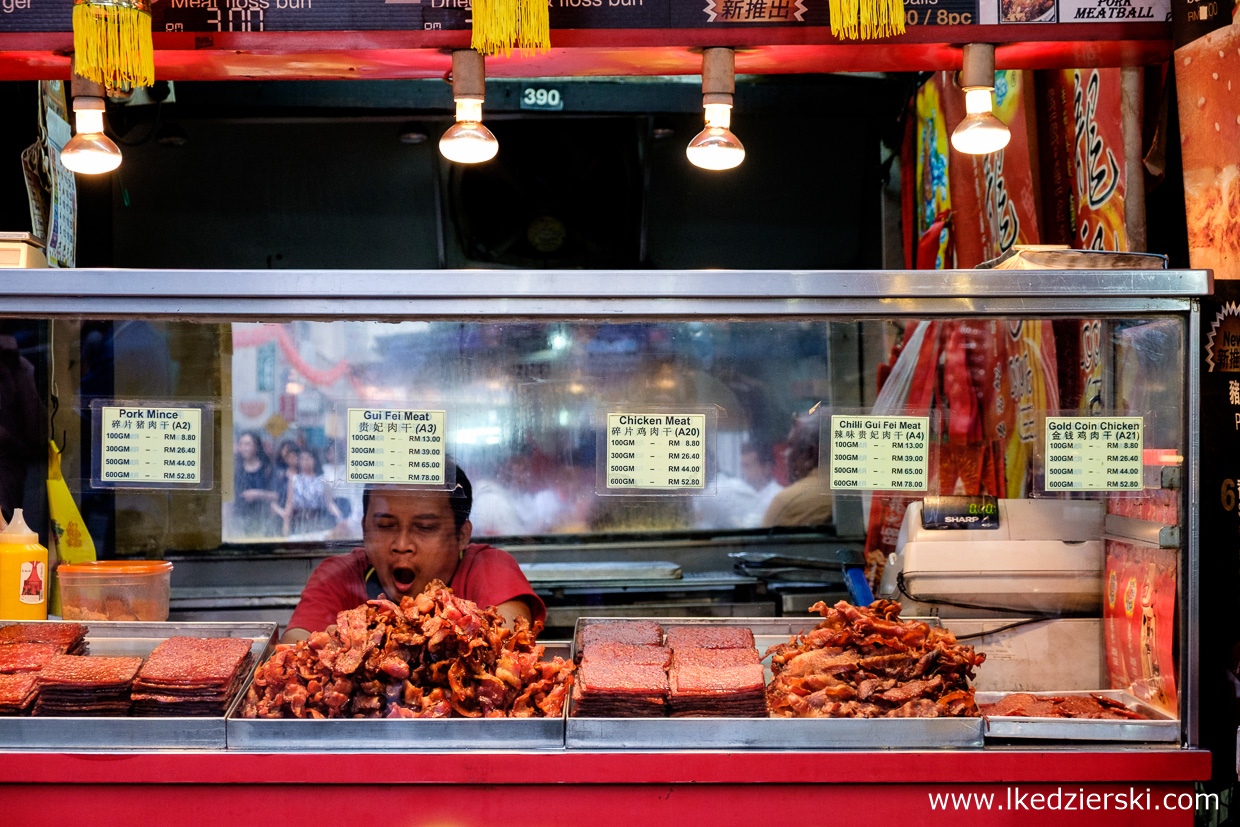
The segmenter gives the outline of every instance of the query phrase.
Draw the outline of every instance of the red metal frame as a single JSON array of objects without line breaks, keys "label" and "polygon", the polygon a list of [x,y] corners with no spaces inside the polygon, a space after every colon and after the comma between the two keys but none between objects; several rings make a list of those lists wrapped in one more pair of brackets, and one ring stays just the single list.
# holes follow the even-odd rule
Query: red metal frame
[{"label": "red metal frame", "polygon": [[[950,70],[960,67],[960,42],[997,42],[996,68],[1060,68],[1155,64],[1167,60],[1172,50],[1166,23],[1119,24],[1101,23],[1088,25],[1089,40],[1078,40],[1084,27],[1070,24],[1018,26],[912,26],[906,35],[879,43],[840,43],[824,28],[641,30],[557,30],[552,33],[553,48],[548,53],[489,60],[486,71],[492,77],[529,77],[699,74],[701,45],[736,46],[738,73],[783,73]],[[396,79],[441,77],[450,66],[450,49],[468,47],[468,31],[386,32],[271,32],[155,33],[156,77],[173,80],[280,79]],[[71,33],[39,34],[0,34],[0,79],[20,80],[68,77]]]},{"label": "red metal frame", "polygon": [[[0,754],[0,790],[6,815],[37,812],[59,823],[88,823],[95,827],[141,823],[243,824],[346,823],[379,817],[383,823],[433,825],[541,824],[564,821],[602,827],[663,823],[678,826],[764,823],[798,813],[797,822],[813,824],[865,814],[924,825],[995,824],[1192,824],[1192,810],[1168,810],[1163,804],[1192,794],[1192,780],[1209,777],[1210,754],[1192,750],[1059,752],[989,751],[776,753],[764,752],[572,753],[386,753],[274,754],[195,752],[144,753]],[[1059,794],[1059,806],[1092,794],[1135,796],[1142,809],[1038,811],[1034,797]],[[933,807],[930,796],[948,794],[994,795],[991,809]]]}]

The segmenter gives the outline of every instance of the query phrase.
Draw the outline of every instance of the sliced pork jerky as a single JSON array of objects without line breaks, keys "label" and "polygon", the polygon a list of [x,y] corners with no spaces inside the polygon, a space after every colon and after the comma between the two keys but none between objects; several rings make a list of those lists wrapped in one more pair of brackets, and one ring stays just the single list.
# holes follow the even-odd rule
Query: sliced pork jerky
[{"label": "sliced pork jerky", "polygon": [[0,646],[0,673],[33,672],[42,669],[53,656],[64,653],[64,648],[62,644],[54,643],[16,643]]},{"label": "sliced pork jerky", "polygon": [[130,685],[142,665],[142,657],[110,657],[54,655],[38,675],[39,687],[86,687],[107,688]]}]

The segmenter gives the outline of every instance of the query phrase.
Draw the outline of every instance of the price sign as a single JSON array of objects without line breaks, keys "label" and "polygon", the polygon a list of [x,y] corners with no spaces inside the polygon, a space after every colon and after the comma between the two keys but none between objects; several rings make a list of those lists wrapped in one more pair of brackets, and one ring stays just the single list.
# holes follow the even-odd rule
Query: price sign
[{"label": "price sign", "polygon": [[557,88],[535,87],[526,87],[521,90],[520,103],[520,109],[527,110],[560,111],[564,108],[563,96]]},{"label": "price sign", "polygon": [[349,407],[347,411],[347,451],[345,483],[360,484],[379,483],[445,486],[445,425],[446,415],[444,411],[359,408]]},{"label": "price sign", "polygon": [[1046,417],[1044,455],[1044,487],[1047,492],[1064,491],[1110,491],[1141,490],[1143,486],[1143,419],[1139,417]]},{"label": "price sign", "polygon": [[606,461],[604,485],[607,490],[646,489],[699,492],[707,487],[706,472],[707,416],[702,414],[608,412],[606,419]]},{"label": "price sign", "polygon": [[930,444],[929,433],[929,417],[905,416],[860,416],[834,415],[830,418],[830,488],[835,491],[873,491],[902,490],[920,492],[928,489]]},{"label": "price sign", "polygon": [[129,485],[146,488],[151,484],[197,487],[203,482],[202,459],[204,455],[203,407],[123,406],[101,405],[95,411],[100,450],[96,482],[106,486],[123,487]]}]

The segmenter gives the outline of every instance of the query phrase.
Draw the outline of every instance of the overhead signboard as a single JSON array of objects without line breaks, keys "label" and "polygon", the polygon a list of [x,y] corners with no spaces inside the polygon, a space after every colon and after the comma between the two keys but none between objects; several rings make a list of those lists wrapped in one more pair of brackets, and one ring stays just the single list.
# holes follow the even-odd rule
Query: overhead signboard
[{"label": "overhead signboard", "polygon": [[[470,29],[472,12],[469,0],[258,0],[169,0],[152,5],[153,32],[178,33],[357,31],[453,31]],[[669,30],[727,28],[830,28],[828,0],[549,0],[551,30]],[[1170,0],[905,0],[905,23],[910,26],[960,26],[1001,23],[1037,23],[1158,22],[1170,20]],[[15,2],[0,15],[0,33],[71,31],[71,4]]]}]

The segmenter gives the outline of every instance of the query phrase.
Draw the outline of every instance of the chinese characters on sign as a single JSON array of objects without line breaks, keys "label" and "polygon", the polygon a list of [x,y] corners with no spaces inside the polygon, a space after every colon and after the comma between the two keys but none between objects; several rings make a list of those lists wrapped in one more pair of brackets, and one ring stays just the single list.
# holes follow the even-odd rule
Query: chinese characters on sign
[{"label": "chinese characters on sign", "polygon": [[196,486],[201,482],[202,408],[176,408],[141,406],[109,407],[99,407],[101,457],[100,478],[105,483],[123,486],[128,483],[186,484]]},{"label": "chinese characters on sign", "polygon": [[445,411],[347,408],[347,473],[345,482],[433,485],[443,486],[445,479]]},{"label": "chinese characters on sign", "polygon": [[701,491],[706,488],[706,418],[705,414],[621,413],[608,412],[605,487],[610,490],[645,489]]},{"label": "chinese characters on sign", "polygon": [[830,420],[830,489],[838,491],[889,490],[927,491],[929,475],[929,417],[855,416],[833,415]]},{"label": "chinese characters on sign", "polygon": [[709,22],[775,22],[804,21],[804,16],[807,10],[804,0],[707,0],[705,10]]},{"label": "chinese characters on sign", "polygon": [[1045,487],[1047,491],[1070,490],[1074,491],[1137,490],[1142,489],[1143,457],[1143,421],[1141,417],[1047,417],[1045,432]]}]

